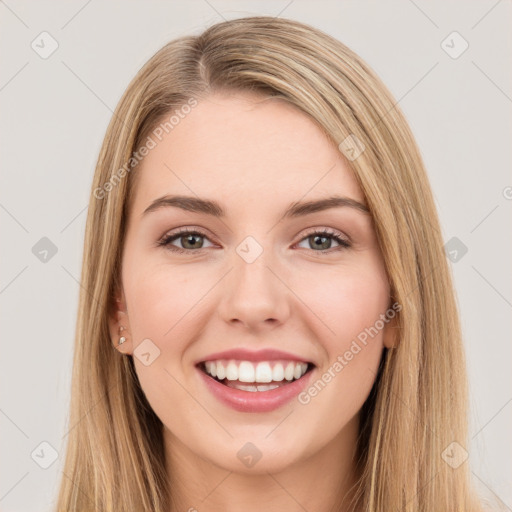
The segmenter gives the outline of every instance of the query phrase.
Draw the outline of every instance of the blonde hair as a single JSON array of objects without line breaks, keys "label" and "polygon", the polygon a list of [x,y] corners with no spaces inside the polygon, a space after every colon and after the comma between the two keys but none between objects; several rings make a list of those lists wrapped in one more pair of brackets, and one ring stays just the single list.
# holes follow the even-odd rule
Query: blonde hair
[{"label": "blonde hair", "polygon": [[336,146],[350,136],[364,144],[363,155],[349,163],[363,192],[372,215],[389,278],[392,298],[403,306],[398,314],[397,346],[384,352],[374,387],[362,410],[358,462],[360,477],[354,504],[360,510],[378,512],[480,511],[478,499],[471,486],[467,461],[455,469],[444,461],[441,454],[454,441],[467,448],[467,398],[465,360],[452,278],[443,248],[443,239],[424,165],[410,129],[395,100],[372,70],[353,52],[337,40],[303,23],[268,17],[249,17],[216,24],[197,36],[182,37],[167,44],[146,63],[127,88],[108,127],[96,167],[87,218],[73,369],[70,429],[57,510],[140,511],[168,512],[173,497],[165,469],[162,424],[150,407],[139,384],[131,357],[122,355],[112,347],[108,324],[115,292],[119,289],[126,216],[134,189],[138,160],[133,156],[154,129],[175,111],[216,91],[250,91],[284,99],[312,118]]}]

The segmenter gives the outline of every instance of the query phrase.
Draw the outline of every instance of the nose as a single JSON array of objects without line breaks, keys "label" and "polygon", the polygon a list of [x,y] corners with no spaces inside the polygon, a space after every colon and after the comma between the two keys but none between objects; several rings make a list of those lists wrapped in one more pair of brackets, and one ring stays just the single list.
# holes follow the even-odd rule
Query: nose
[{"label": "nose", "polygon": [[218,310],[223,320],[231,324],[238,324],[254,332],[265,330],[271,330],[285,322],[289,318],[291,291],[286,287],[284,276],[279,275],[278,265],[267,256],[270,251],[266,250],[254,262],[250,263],[235,253],[233,260],[233,268],[225,278],[221,301]]}]

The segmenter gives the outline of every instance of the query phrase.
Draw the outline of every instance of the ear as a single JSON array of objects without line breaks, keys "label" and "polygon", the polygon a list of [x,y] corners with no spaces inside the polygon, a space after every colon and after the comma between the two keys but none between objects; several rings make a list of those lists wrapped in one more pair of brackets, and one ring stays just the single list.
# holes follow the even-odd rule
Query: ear
[{"label": "ear", "polygon": [[[398,322],[397,318],[399,313],[395,311],[395,316],[389,319],[384,328],[383,335],[383,342],[385,347],[389,349],[393,348],[397,348],[399,341],[399,329]],[[391,307],[388,309],[392,309]]]},{"label": "ear", "polygon": [[[132,355],[133,351],[133,343],[124,293],[121,289],[111,300],[109,319],[109,327],[110,337],[113,345],[120,353],[127,355]],[[126,340],[121,343],[123,337]]]}]

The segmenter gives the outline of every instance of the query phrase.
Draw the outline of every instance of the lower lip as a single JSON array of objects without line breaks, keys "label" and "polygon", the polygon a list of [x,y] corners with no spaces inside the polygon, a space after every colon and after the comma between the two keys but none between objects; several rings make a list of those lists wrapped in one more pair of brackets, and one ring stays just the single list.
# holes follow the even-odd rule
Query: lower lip
[{"label": "lower lip", "polygon": [[267,391],[260,391],[252,392],[240,390],[226,386],[215,379],[209,376],[199,368],[197,369],[212,394],[223,403],[236,410],[242,412],[270,412],[282,406],[290,401],[302,391],[306,386],[314,369],[308,372],[301,378],[283,386]]}]

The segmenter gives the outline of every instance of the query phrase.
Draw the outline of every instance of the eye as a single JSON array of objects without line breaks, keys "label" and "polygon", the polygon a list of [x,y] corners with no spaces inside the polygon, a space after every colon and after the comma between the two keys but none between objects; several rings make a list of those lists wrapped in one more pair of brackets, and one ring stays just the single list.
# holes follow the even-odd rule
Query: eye
[{"label": "eye", "polygon": [[[326,229],[318,231],[315,231],[309,234],[300,241],[307,241],[310,248],[314,249],[314,252],[327,253],[345,249],[351,247],[350,242],[346,239],[341,237],[339,233]],[[330,251],[333,239],[339,246]]]},{"label": "eye", "polygon": [[[179,231],[165,235],[156,245],[163,246],[174,252],[183,253],[188,253],[201,251],[205,248],[201,239],[208,239],[205,233],[197,229],[190,229],[186,228]],[[346,239],[341,237],[339,233],[326,229],[312,232],[302,239],[300,243],[307,240],[311,249],[321,254],[333,252],[351,247],[350,242]],[[179,241],[182,247],[172,245],[174,241]],[[331,246],[333,240],[339,245],[333,249]]]},{"label": "eye", "polygon": [[[170,250],[181,253],[197,251],[203,249],[203,242],[199,239],[203,238],[207,239],[206,234],[196,229],[182,229],[181,231],[165,235],[163,239],[158,242],[158,246],[165,246]],[[178,247],[171,244],[171,243],[177,240],[182,244],[182,247]]]}]

